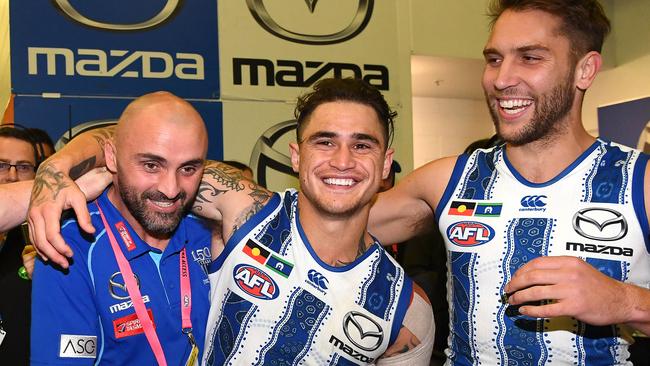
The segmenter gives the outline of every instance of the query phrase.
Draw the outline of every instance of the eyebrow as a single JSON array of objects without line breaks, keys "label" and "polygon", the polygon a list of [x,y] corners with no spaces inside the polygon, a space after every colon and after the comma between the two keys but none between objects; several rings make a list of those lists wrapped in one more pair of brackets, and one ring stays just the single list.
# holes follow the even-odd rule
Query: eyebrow
[{"label": "eyebrow", "polygon": [[[309,141],[313,141],[320,138],[334,138],[340,136],[338,133],[329,131],[319,131],[310,136],[307,140]],[[380,145],[380,141],[375,137],[371,135],[364,133],[353,133],[352,138],[356,140],[367,141]]]},{"label": "eyebrow", "polygon": [[[34,165],[31,161],[27,160],[18,160],[14,162],[16,163],[14,164],[27,164]],[[4,163],[8,163],[11,164],[13,160],[9,159],[0,158],[0,162]]]},{"label": "eyebrow", "polygon": [[[530,51],[549,51],[551,50],[547,47],[539,44],[532,44],[534,45],[529,45],[517,47],[514,50],[518,53],[522,53]],[[494,48],[486,48],[482,51],[484,56],[492,54],[501,54],[503,53]]]}]

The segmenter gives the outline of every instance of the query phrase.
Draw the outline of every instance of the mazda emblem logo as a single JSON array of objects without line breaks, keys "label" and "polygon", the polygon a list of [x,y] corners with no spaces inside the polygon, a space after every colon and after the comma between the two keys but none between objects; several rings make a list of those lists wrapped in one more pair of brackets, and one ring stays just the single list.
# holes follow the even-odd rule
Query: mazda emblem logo
[{"label": "mazda emblem logo", "polygon": [[260,136],[251,153],[250,164],[258,183],[263,186],[268,186],[266,167],[268,167],[283,173],[293,176],[297,176],[292,167],[291,158],[287,155],[274,148],[274,144],[284,135],[296,129],[297,125],[296,120],[289,120],[279,123],[269,128]]},{"label": "mazda emblem logo", "polygon": [[[247,5],[253,17],[261,27],[270,33],[278,37],[292,42],[315,45],[324,45],[340,43],[355,37],[366,27],[372,15],[374,0],[358,0],[358,6],[356,12],[351,21],[346,27],[338,31],[328,34],[308,34],[291,31],[277,23],[269,14],[264,4],[264,0],[246,0]],[[313,13],[315,11],[318,0],[306,0],[309,11]]]},{"label": "mazda emblem logo", "polygon": [[580,235],[586,238],[594,240],[613,241],[623,238],[627,233],[628,228],[626,220],[622,214],[612,209],[604,208],[586,208],[578,211],[573,218],[573,226],[575,231]]},{"label": "mazda emblem logo", "polygon": [[[112,297],[117,300],[126,300],[130,298],[128,291],[121,272],[114,272],[109,279],[109,292]],[[140,286],[139,278],[134,274],[135,279],[139,289]]]},{"label": "mazda emblem logo", "polygon": [[167,0],[165,4],[161,10],[150,18],[141,22],[129,24],[121,23],[110,23],[102,22],[88,18],[80,13],[70,4],[69,0],[54,0],[54,4],[69,17],[77,22],[90,27],[109,30],[120,31],[132,31],[145,29],[153,27],[162,23],[171,17],[172,14],[176,11],[182,0]]},{"label": "mazda emblem logo", "polygon": [[373,351],[379,348],[383,341],[383,331],[380,325],[375,321],[366,315],[356,311],[351,311],[345,315],[343,323],[343,329],[346,336],[355,346],[365,351]]}]

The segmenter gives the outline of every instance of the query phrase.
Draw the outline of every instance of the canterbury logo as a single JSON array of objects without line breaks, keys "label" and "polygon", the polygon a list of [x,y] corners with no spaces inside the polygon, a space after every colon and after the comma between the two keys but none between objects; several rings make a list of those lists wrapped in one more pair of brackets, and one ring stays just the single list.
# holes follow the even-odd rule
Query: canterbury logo
[{"label": "canterbury logo", "polygon": [[547,199],[547,196],[543,195],[532,195],[528,196],[524,196],[521,200],[521,206],[527,208],[540,208],[546,206],[546,202],[543,200]]},{"label": "canterbury logo", "polygon": [[323,290],[327,290],[328,288],[328,280],[320,273],[312,269],[308,271],[308,279],[313,283]]}]

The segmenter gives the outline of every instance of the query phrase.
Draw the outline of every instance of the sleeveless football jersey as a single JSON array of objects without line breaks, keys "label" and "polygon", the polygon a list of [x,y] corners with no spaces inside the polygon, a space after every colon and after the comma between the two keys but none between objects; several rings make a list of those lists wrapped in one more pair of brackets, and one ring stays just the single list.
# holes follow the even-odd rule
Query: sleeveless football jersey
[{"label": "sleeveless football jersey", "polygon": [[377,242],[351,264],[341,267],[330,266],[319,259],[307,239],[299,223],[296,191],[290,190],[274,195],[267,205],[240,228],[227,243],[223,253],[210,265],[211,303],[203,365],[354,365],[371,363],[384,352],[397,336],[412,295],[412,283],[405,273]]},{"label": "sleeveless football jersey", "polygon": [[650,288],[650,257],[648,253],[648,224],[643,201],[643,178],[647,157],[635,150],[599,139],[572,164],[551,181],[539,184],[528,182],[510,164],[502,146],[459,157],[450,182],[436,211],[440,229],[446,242],[450,275],[448,282],[448,299],[450,307],[450,333],[447,354],[452,365],[542,365],[547,364],[576,365],[616,365],[627,364],[630,329],[624,326],[592,326],[568,317],[548,319],[531,318],[520,314],[516,307],[507,305],[502,298],[505,285],[522,265],[536,257],[547,256],[577,256],[612,278]]}]

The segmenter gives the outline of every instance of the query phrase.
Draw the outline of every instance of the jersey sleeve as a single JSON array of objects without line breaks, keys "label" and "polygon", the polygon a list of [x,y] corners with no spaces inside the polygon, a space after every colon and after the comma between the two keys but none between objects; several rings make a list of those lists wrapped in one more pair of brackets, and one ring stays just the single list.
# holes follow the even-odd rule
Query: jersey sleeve
[{"label": "jersey sleeve", "polygon": [[87,264],[88,253],[92,243],[80,237],[74,221],[75,230],[61,230],[64,238],[74,252],[69,269],[63,270],[49,262],[44,262],[39,259],[36,260],[33,278],[31,340],[31,365],[92,365],[100,352],[100,323],[94,299],[94,288]]}]

